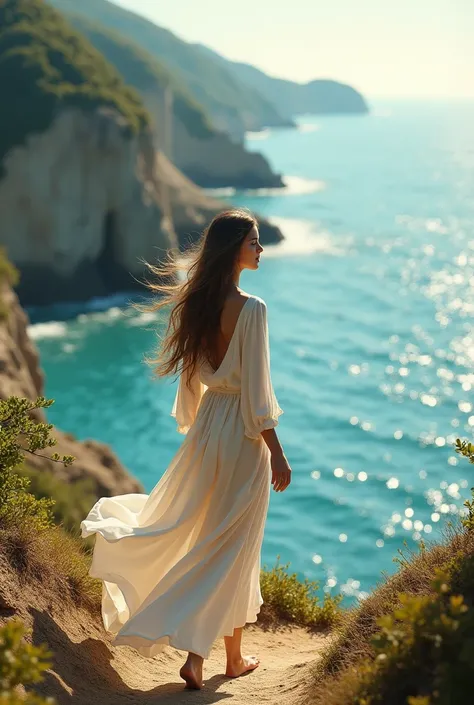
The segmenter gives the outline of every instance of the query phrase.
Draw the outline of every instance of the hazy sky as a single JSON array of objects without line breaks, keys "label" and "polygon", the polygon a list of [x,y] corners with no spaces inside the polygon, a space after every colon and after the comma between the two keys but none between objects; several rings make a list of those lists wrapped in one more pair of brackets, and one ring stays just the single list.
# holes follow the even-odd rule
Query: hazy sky
[{"label": "hazy sky", "polygon": [[203,43],[231,59],[251,63],[270,74],[301,81],[317,78],[331,78],[351,84],[369,97],[411,97],[474,96],[474,0],[317,0],[194,0],[112,0],[117,4],[143,15],[188,41]]}]

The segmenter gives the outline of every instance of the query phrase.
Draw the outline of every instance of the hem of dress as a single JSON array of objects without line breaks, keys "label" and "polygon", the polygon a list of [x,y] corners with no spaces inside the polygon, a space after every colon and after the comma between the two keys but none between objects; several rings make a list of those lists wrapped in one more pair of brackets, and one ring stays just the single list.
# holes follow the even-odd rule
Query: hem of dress
[{"label": "hem of dress", "polygon": [[[211,653],[212,647],[205,653],[200,653],[194,649],[188,646],[180,645],[180,642],[172,635],[164,634],[158,637],[158,639],[168,638],[168,642],[157,642],[156,638],[150,638],[138,633],[133,633],[115,637],[112,641],[112,646],[128,646],[135,649],[140,652],[140,648],[131,644],[126,641],[128,637],[136,637],[150,642],[150,646],[145,648],[150,648],[154,645],[161,647],[160,652],[167,646],[180,650],[195,653],[204,659],[208,659]],[[255,611],[253,619],[247,619],[243,625],[233,627],[230,633],[225,631],[215,637],[213,643],[218,639],[228,636],[232,636],[235,629],[244,627],[248,624],[252,624],[257,622],[258,616],[261,610],[261,606]],[[145,654],[140,654],[147,658],[154,658],[156,654],[152,656],[148,656]]]}]

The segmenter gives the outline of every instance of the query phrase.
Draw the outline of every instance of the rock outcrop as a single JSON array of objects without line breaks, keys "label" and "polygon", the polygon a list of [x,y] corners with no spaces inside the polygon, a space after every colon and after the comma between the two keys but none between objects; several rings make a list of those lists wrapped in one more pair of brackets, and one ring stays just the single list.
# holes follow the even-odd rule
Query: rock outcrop
[{"label": "rock outcrop", "polygon": [[5,177],[0,181],[1,241],[7,248],[8,257],[21,271],[20,295],[23,302],[38,304],[61,300],[79,300],[108,293],[130,285],[130,271],[136,274],[139,257],[152,258],[156,247],[167,247],[174,244],[174,233],[164,214],[159,182],[154,171],[155,150],[151,136],[146,131],[132,137],[118,114],[101,108],[92,113],[68,108],[58,116],[47,131],[29,136],[25,145],[13,148],[4,159]]},{"label": "rock outcrop", "polygon": [[159,145],[171,162],[187,176],[191,181],[204,188],[220,188],[231,187],[239,189],[278,188],[284,186],[281,175],[273,172],[266,158],[260,153],[247,151],[241,142],[234,142],[227,134],[214,130],[203,137],[192,134],[183,120],[174,112],[169,134],[166,134],[166,117],[164,107],[164,93],[156,91],[152,94],[142,92],[143,101],[151,116]]},{"label": "rock outcrop", "polygon": [[[8,258],[20,269],[21,277],[18,292],[23,304],[45,304],[61,301],[78,301],[138,287],[144,273],[142,260],[155,261],[159,251],[178,245],[178,236],[185,242],[190,232],[194,237],[225,204],[207,196],[157,152],[152,132],[148,130],[133,136],[118,114],[106,109],[99,109],[92,113],[69,108],[60,113],[47,131],[29,136],[25,144],[11,149],[3,163],[5,175],[0,182],[0,243],[6,245]],[[282,238],[278,228],[262,223],[262,241],[276,242]]]},{"label": "rock outcrop", "polygon": [[[36,347],[27,334],[28,318],[19,303],[16,295],[7,284],[1,284],[0,293],[3,306],[8,312],[7,318],[0,320],[0,398],[4,399],[13,395],[33,400],[44,393],[44,379]],[[28,462],[35,467],[44,470],[48,470],[67,482],[72,483],[84,478],[92,478],[97,497],[145,491],[139,481],[129,474],[109,447],[95,441],[78,442],[74,437],[55,428],[51,435],[59,441],[54,450],[62,454],[73,455],[76,459],[71,467],[65,468],[60,464],[35,455],[29,456]],[[43,411],[39,410],[34,414],[39,422],[45,422]]]},{"label": "rock outcrop", "polygon": [[[224,209],[228,204],[208,195],[186,177],[162,154],[158,153],[156,157],[157,172],[169,195],[173,225],[179,243],[182,248],[199,237],[202,231],[216,213]],[[261,244],[276,244],[284,238],[279,229],[263,218],[258,218]]]}]

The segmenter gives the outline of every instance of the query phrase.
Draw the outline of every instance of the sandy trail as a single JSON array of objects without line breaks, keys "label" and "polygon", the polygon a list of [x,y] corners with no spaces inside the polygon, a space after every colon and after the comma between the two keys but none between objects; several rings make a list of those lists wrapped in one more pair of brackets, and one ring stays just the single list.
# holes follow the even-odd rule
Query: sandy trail
[{"label": "sandy trail", "polygon": [[[311,683],[310,664],[317,660],[329,637],[319,634],[312,634],[300,627],[281,627],[276,630],[266,630],[250,624],[244,630],[242,643],[244,655],[257,655],[260,659],[259,668],[235,679],[224,676],[226,658],[223,638],[215,642],[209,659],[205,660],[203,676],[204,685],[201,690],[186,689],[184,681],[179,677],[179,669],[186,659],[187,654],[168,646],[163,653],[152,659],[145,659],[130,647],[112,647],[100,629],[100,641],[89,632],[71,648],[65,650],[69,652],[67,662],[49,672],[43,693],[55,696],[59,705],[66,703],[81,705],[179,705],[192,703],[198,705],[215,703],[228,698],[235,705],[258,703],[298,705],[304,702]],[[59,644],[53,645],[56,655],[60,658]],[[68,639],[75,639],[69,631]]]},{"label": "sandy trail", "polygon": [[[244,654],[260,657],[260,666],[253,671],[235,679],[225,677],[224,672],[226,663],[224,641],[216,640],[209,659],[205,660],[203,675],[204,687],[199,691],[186,689],[178,673],[179,669],[186,659],[186,653],[168,647],[165,652],[154,659],[146,661],[140,658],[140,670],[136,660],[133,670],[127,667],[126,647],[118,653],[119,647],[114,649],[114,659],[111,666],[116,668],[124,684],[134,692],[134,696],[130,693],[126,699],[118,698],[113,702],[144,703],[152,702],[167,705],[179,705],[186,703],[207,704],[230,698],[235,705],[246,705],[250,703],[295,703],[302,699],[307,683],[307,665],[316,660],[327,639],[320,635],[313,635],[298,627],[285,627],[275,631],[265,631],[250,624],[245,628],[242,641]],[[138,698],[137,690],[142,692]]]},{"label": "sandy trail", "polygon": [[188,654],[169,646],[153,659],[144,658],[131,647],[111,645],[112,635],[105,632],[99,614],[94,615],[53,590],[48,591],[20,581],[0,554],[0,625],[13,617],[19,617],[30,630],[27,640],[37,644],[46,643],[53,653],[52,667],[46,671],[44,681],[32,687],[35,692],[54,697],[58,705],[174,705],[190,704],[203,705],[230,699],[233,705],[261,704],[304,705],[312,688],[312,667],[332,637],[324,634],[314,634],[303,628],[294,626],[265,627],[249,624],[244,628],[242,642],[243,655],[257,655],[261,661],[258,668],[236,679],[224,676],[226,661],[224,639],[215,640],[209,659],[204,660],[203,685],[201,690],[186,689],[184,681],[179,677],[179,670]]}]

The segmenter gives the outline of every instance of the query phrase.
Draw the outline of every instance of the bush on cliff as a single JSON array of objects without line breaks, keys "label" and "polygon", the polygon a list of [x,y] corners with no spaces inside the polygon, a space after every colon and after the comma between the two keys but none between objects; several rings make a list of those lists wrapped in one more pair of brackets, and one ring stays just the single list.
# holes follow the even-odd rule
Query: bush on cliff
[{"label": "bush on cliff", "polygon": [[[26,461],[15,470],[19,476],[29,480],[28,491],[38,499],[45,498],[51,498],[54,502],[51,508],[51,512],[54,523],[61,526],[74,535],[78,535],[80,522],[87,514],[90,508],[97,499],[95,482],[90,477],[79,480],[72,483],[63,481],[51,471],[34,467]],[[94,541],[83,540],[92,547]]]},{"label": "bush on cliff", "polygon": [[[16,469],[30,453],[38,454],[45,449],[54,447],[56,441],[51,436],[52,424],[36,423],[32,416],[35,410],[49,407],[53,401],[40,397],[33,402],[23,398],[11,397],[0,401],[0,551],[23,579],[39,580],[44,586],[57,587],[77,604],[95,608],[100,597],[100,584],[88,576],[89,560],[85,546],[76,538],[54,524],[54,500],[50,497],[36,497],[29,490],[30,479],[18,476]],[[66,466],[73,461],[72,456],[60,456],[55,452],[48,456]]]},{"label": "bush on cliff", "polygon": [[117,70],[82,36],[70,26],[61,14],[40,0],[0,0],[0,91],[3,103],[2,129],[0,133],[0,162],[12,147],[23,143],[29,134],[41,132],[48,128],[59,111],[66,107],[73,107],[92,111],[101,105],[117,110],[122,116],[131,132],[136,132],[149,123],[149,117],[134,89],[126,86]]}]

